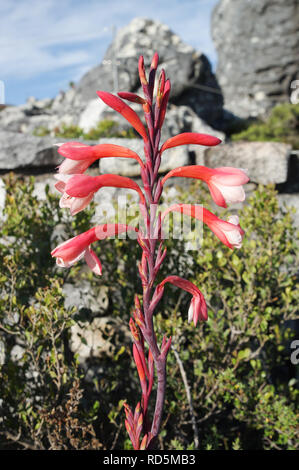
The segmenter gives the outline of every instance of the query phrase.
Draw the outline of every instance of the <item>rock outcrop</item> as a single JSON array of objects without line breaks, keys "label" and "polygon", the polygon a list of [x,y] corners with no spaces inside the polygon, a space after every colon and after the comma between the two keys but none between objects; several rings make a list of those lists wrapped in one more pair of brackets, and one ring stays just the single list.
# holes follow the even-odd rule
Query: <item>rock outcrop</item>
[{"label": "rock outcrop", "polygon": [[54,146],[55,140],[49,137],[38,137],[26,134],[2,130],[0,130],[0,170],[12,170],[29,168],[34,167],[41,167],[54,166],[61,162],[61,158],[58,154]]},{"label": "rock outcrop", "polygon": [[140,85],[138,77],[137,60],[142,53],[145,60],[145,65],[149,67],[154,51],[159,53],[160,63],[158,71],[163,67],[172,82],[172,87],[170,99],[174,104],[188,105],[204,120],[212,124],[221,118],[222,112],[222,96],[215,77],[211,70],[209,61],[206,56],[189,45],[185,43],[164,24],[146,18],[135,18],[125,27],[120,30],[109,47],[101,64],[86,73],[79,82],[76,92],[85,103],[95,98],[95,90],[100,89],[112,92],[116,85],[118,90],[137,92]]},{"label": "rock outcrop", "polygon": [[218,54],[217,77],[224,96],[225,108],[240,117],[256,116],[262,114],[277,103],[288,101],[292,91],[291,82],[299,78],[299,4],[297,0],[221,0],[213,11],[212,22],[212,35]]},{"label": "rock outcrop", "polygon": [[[206,149],[204,153],[204,164],[212,168],[220,167],[224,165],[239,168],[243,168],[247,170],[251,182],[262,184],[275,184],[287,182],[290,156],[291,152],[291,146],[283,143],[273,142],[235,142]],[[202,157],[200,153],[200,163],[202,162]]]}]

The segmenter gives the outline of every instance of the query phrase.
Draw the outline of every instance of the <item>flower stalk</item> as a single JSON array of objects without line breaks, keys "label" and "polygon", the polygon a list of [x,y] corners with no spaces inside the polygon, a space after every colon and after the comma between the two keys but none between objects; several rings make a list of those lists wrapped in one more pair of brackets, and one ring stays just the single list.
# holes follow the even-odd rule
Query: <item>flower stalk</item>
[{"label": "flower stalk", "polygon": [[[245,195],[242,187],[248,180],[247,174],[242,170],[231,168],[210,169],[203,166],[194,165],[174,169],[162,178],[159,174],[161,159],[167,157],[167,149],[188,144],[211,146],[217,145],[221,142],[218,138],[208,135],[196,133],[183,133],[169,139],[160,146],[161,129],[163,124],[171,88],[170,82],[162,68],[160,72],[155,99],[154,95],[158,57],[157,52],[153,58],[148,77],[142,55],[138,64],[139,75],[144,97],[128,92],[120,92],[117,96],[105,91],[97,91],[99,98],[125,118],[142,137],[144,144],[144,160],[130,149],[110,144],[90,146],[76,142],[69,142],[59,146],[58,151],[65,159],[59,168],[57,188],[62,194],[60,206],[69,208],[73,214],[83,210],[100,188],[104,186],[110,186],[128,188],[138,192],[140,212],[144,227],[132,227],[122,224],[110,224],[95,227],[57,247],[52,253],[60,267],[67,267],[84,258],[95,274],[101,275],[102,269],[100,261],[90,247],[91,243],[121,232],[135,230],[142,253],[138,267],[142,289],[142,296],[136,294],[133,314],[129,324],[133,340],[133,358],[137,369],[141,391],[141,398],[133,411],[126,402],[124,406],[126,416],[125,426],[135,450],[151,449],[156,446],[162,420],[166,386],[166,365],[172,339],[164,336],[160,345],[155,332],[153,318],[156,309],[164,293],[165,285],[169,283],[184,290],[192,295],[188,316],[188,321],[197,325],[198,321],[206,321],[208,316],[206,303],[202,292],[192,283],[173,274],[168,276],[157,286],[156,279],[167,254],[162,231],[164,219],[169,212],[178,212],[202,220],[228,248],[240,247],[244,233],[240,226],[236,215],[227,221],[223,221],[204,208],[198,211],[198,206],[176,204],[161,212],[160,202],[165,181],[172,177],[188,177],[199,179],[208,185],[214,201],[223,208],[228,203],[244,200]],[[131,158],[137,160],[140,165],[141,186],[129,178],[116,175],[87,176],[83,174],[96,159],[114,157]],[[122,100],[139,104],[143,110],[146,126],[142,122],[136,112]],[[149,404],[151,397],[156,373],[157,386],[153,416],[149,416]]]}]

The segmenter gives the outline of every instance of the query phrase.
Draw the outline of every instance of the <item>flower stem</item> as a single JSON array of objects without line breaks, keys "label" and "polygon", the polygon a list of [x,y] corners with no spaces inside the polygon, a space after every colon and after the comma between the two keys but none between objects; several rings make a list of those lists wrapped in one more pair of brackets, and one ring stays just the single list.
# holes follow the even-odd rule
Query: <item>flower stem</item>
[{"label": "flower stem", "polygon": [[152,424],[151,433],[154,439],[157,437],[160,429],[164,404],[166,383],[166,358],[161,357],[155,362],[157,373],[157,388],[156,401],[153,421]]}]

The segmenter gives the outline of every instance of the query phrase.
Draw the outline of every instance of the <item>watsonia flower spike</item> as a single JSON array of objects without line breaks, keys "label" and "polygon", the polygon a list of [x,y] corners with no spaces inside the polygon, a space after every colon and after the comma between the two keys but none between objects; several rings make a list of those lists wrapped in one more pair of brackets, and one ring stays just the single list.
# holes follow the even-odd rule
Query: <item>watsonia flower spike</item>
[{"label": "watsonia flower spike", "polygon": [[[199,321],[206,321],[208,317],[207,305],[203,293],[193,283],[174,274],[169,274],[158,284],[156,280],[167,254],[163,238],[163,224],[167,215],[171,212],[178,212],[190,217],[194,217],[204,222],[228,248],[240,248],[244,234],[237,216],[232,216],[225,222],[203,207],[189,204],[174,204],[161,213],[160,202],[165,182],[172,177],[185,177],[199,179],[207,184],[214,200],[218,205],[225,207],[227,203],[244,200],[245,194],[242,186],[249,180],[247,174],[242,170],[226,167],[217,168],[213,170],[204,166],[194,165],[174,169],[161,179],[159,175],[161,159],[167,157],[167,149],[187,144],[210,146],[218,145],[221,140],[210,135],[188,132],[173,136],[160,146],[161,129],[164,122],[171,89],[171,85],[163,69],[160,73],[157,87],[157,96],[153,97],[159,56],[155,52],[147,77],[143,56],[139,57],[138,70],[144,97],[130,92],[121,92],[116,96],[106,91],[97,91],[99,98],[105,103],[123,116],[143,139],[145,158],[142,158],[133,151],[124,147],[111,144],[103,144],[91,146],[78,142],[69,142],[59,145],[58,151],[65,159],[58,169],[56,188],[63,194],[59,204],[63,207],[69,207],[73,214],[86,207],[95,193],[104,186],[133,189],[139,194],[140,214],[143,220],[144,230],[123,224],[109,224],[99,225],[63,243],[52,251],[52,256],[56,258],[58,266],[70,267],[83,258],[95,274],[102,274],[102,266],[97,256],[90,248],[95,241],[133,230],[137,233],[137,241],[142,251],[141,260],[137,263],[140,277],[140,294],[135,296],[135,304],[129,324],[133,340],[133,348],[132,355],[137,368],[141,390],[141,396],[134,410],[125,402],[125,426],[134,449],[139,450],[152,449],[156,447],[162,420],[166,382],[166,367],[167,357],[171,349],[171,338],[164,335],[162,341],[158,344],[153,318],[165,291],[166,284],[171,284],[191,294],[190,306],[186,318],[196,326]],[[96,159],[118,157],[135,159],[139,164],[142,184],[120,175],[105,174],[97,176],[83,174]],[[148,405],[152,393],[155,376],[157,381],[154,410],[151,416]],[[140,105],[140,110],[144,115],[146,128],[136,112],[122,100]]]}]

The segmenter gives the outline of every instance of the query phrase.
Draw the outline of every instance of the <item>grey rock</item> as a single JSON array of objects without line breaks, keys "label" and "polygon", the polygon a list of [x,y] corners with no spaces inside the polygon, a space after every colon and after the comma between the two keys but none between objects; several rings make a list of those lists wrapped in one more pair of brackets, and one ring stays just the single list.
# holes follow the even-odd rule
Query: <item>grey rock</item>
[{"label": "grey rock", "polygon": [[291,207],[295,209],[295,211],[293,215],[293,219],[294,225],[295,227],[299,228],[299,195],[298,193],[296,194],[278,194],[278,199],[280,207],[283,208],[287,207],[289,208]]},{"label": "grey rock", "polygon": [[74,353],[78,354],[78,358],[81,363],[92,358],[99,358],[104,356],[113,357],[116,351],[116,348],[114,344],[119,344],[119,342],[112,343],[109,339],[117,336],[128,342],[130,341],[130,336],[128,330],[128,328],[123,325],[120,320],[108,317],[98,317],[89,322],[77,322],[71,329],[71,333],[70,348]]},{"label": "grey rock", "polygon": [[56,225],[55,226],[51,236],[51,249],[53,249],[65,241],[69,238],[69,234],[67,230],[66,224],[60,223]]},{"label": "grey rock", "polygon": [[182,146],[169,149],[162,153],[161,165],[159,171],[160,173],[164,173],[173,169],[177,167],[184,166],[190,164],[191,162],[189,158],[188,146]]},{"label": "grey rock", "polygon": [[124,158],[120,158],[114,157],[116,158],[109,158],[101,159],[99,164],[100,166],[100,171],[102,174],[107,173],[114,174],[118,174],[124,176],[140,176],[140,167],[137,161],[135,160]]},{"label": "grey rock", "polygon": [[[11,311],[7,312],[3,321],[5,325],[13,326],[17,324],[18,324],[20,318],[20,314],[18,311],[14,310],[15,311]],[[7,238],[11,238],[8,240],[10,243],[13,242],[15,237],[7,237],[6,238],[7,241]],[[3,240],[3,238],[1,241],[2,244]],[[4,242],[5,244],[5,239]]]},{"label": "grey rock", "polygon": [[54,146],[55,140],[47,137],[42,138],[15,132],[5,131],[1,130],[0,133],[0,170],[12,170],[18,168],[52,166],[56,165],[62,160]]},{"label": "grey rock", "polygon": [[50,192],[58,195],[59,194],[54,185],[57,181],[54,177],[54,171],[53,174],[48,175],[46,174],[41,176],[37,176],[35,179],[34,189],[33,194],[33,196],[37,197],[37,199],[41,201],[45,201],[46,199],[46,186],[49,186],[49,190]]},{"label": "grey rock", "polygon": [[212,19],[212,35],[218,55],[217,77],[224,95],[225,106],[228,110],[241,117],[256,116],[262,114],[277,103],[289,101],[291,90],[290,85],[292,81],[299,78],[299,5],[298,0],[246,0],[220,0],[213,12]]},{"label": "grey rock", "polygon": [[38,100],[34,97],[29,97],[26,102],[25,106],[24,107],[24,111],[26,115],[30,116],[42,114],[46,114],[48,113],[50,108],[51,108],[52,102],[53,100],[49,98],[46,98],[42,100]]},{"label": "grey rock", "polygon": [[[203,119],[212,124],[217,123],[222,115],[222,96],[208,60],[204,55],[185,43],[164,24],[143,18],[135,18],[129,25],[119,31],[106,53],[102,63],[85,74],[77,85],[66,91],[62,91],[53,99],[38,100],[31,96],[23,106],[8,106],[0,112],[0,131],[37,135],[47,129],[50,134],[39,141],[27,139],[21,143],[21,137],[14,135],[19,149],[23,143],[26,155],[29,150],[28,146],[38,146],[37,152],[31,152],[31,159],[27,154],[23,165],[18,158],[17,150],[9,150],[13,157],[6,157],[4,161],[15,160],[14,164],[8,163],[1,167],[2,147],[7,152],[8,148],[1,143],[4,138],[0,134],[0,169],[13,169],[26,166],[51,165],[55,154],[48,147],[49,138],[55,138],[55,131],[63,126],[77,125],[87,132],[96,126],[100,120],[109,119],[117,121],[120,130],[127,130],[132,128],[123,117],[106,106],[96,95],[97,88],[109,91],[113,91],[113,69],[110,63],[115,54],[118,67],[118,89],[122,90],[140,92],[140,84],[138,76],[138,56],[144,54],[146,67],[150,65],[153,54],[157,50],[160,56],[158,74],[163,66],[172,81],[172,89],[170,97],[171,108],[166,118],[162,136],[163,140],[172,136],[175,127],[177,133],[198,127],[196,121]],[[130,105],[144,120],[141,105]],[[208,92],[206,87],[215,88],[215,93]]]},{"label": "grey rock", "polygon": [[[291,146],[283,143],[271,142],[233,142],[235,143],[223,144],[216,147],[207,148],[204,153],[204,164],[212,168],[224,166],[230,166],[240,168],[247,169],[249,177],[251,182],[264,184],[275,183],[282,183],[287,180],[289,159],[291,150]],[[202,158],[199,163],[202,164]]]},{"label": "grey rock", "polygon": [[14,345],[10,353],[11,360],[14,362],[17,362],[21,360],[25,352],[25,349],[19,345]]},{"label": "grey rock", "polygon": [[[216,130],[211,127],[202,119],[188,106],[179,106],[171,105],[166,115],[164,127],[162,130],[162,142],[171,137],[182,132],[194,132],[208,134],[215,136],[225,142],[225,135],[223,132]],[[189,153],[189,159],[193,160],[196,158],[198,164],[203,164],[204,159],[203,155],[207,147],[196,145],[189,145],[186,147],[179,147],[177,150],[187,148]],[[183,165],[175,165],[179,167]]]},{"label": "grey rock", "polygon": [[82,309],[87,309],[91,310],[94,314],[105,311],[108,306],[108,289],[106,286],[102,286],[96,291],[92,289],[90,283],[86,281],[82,281],[80,284],[76,285],[69,283],[65,283],[62,289],[65,299],[65,308],[69,308],[76,307],[79,311]]},{"label": "grey rock", "polygon": [[8,106],[0,112],[0,129],[7,130],[15,132],[21,132],[22,127],[26,126],[28,123],[28,118],[25,113],[25,106]]},{"label": "grey rock", "polygon": [[[134,224],[131,218],[131,225],[137,225],[140,216],[139,197],[138,193],[136,191],[128,189],[108,188],[102,188],[97,193],[94,199],[96,203],[95,213],[91,220],[93,225],[109,223],[115,223],[116,218],[117,216],[118,223],[122,223],[126,224],[128,221],[127,217],[134,218]],[[136,239],[136,232],[130,232],[119,235],[122,238]],[[140,184],[140,181],[135,181]]]},{"label": "grey rock", "polygon": [[[213,122],[221,117],[222,109],[222,96],[208,60],[206,56],[185,43],[164,24],[145,18],[135,18],[125,27],[120,30],[109,47],[101,64],[86,73],[80,81],[77,87],[77,93],[81,101],[85,103],[95,98],[97,89],[112,91],[115,87],[119,90],[128,91],[138,91],[140,85],[138,77],[138,59],[141,53],[144,57],[146,68],[150,65],[154,52],[159,52],[160,64],[158,71],[163,67],[167,75],[172,81],[171,101],[180,104],[186,104],[192,107],[197,114],[209,122]],[[117,64],[118,83],[115,83],[113,64]],[[206,91],[206,87],[212,88],[215,92]]]},{"label": "grey rock", "polygon": [[94,128],[104,118],[103,114],[107,107],[99,98],[95,98],[95,99],[88,101],[86,106],[80,116],[78,124],[80,128],[81,128],[86,132],[90,131],[90,129]]},{"label": "grey rock", "polygon": [[166,113],[164,125],[162,129],[162,135],[161,140],[162,142],[167,139],[173,136],[182,132],[194,132],[210,134],[215,136],[219,138],[224,141],[225,139],[225,134],[219,131],[214,129],[210,126],[201,118],[193,111],[191,107],[182,105],[180,106],[170,105]]}]

